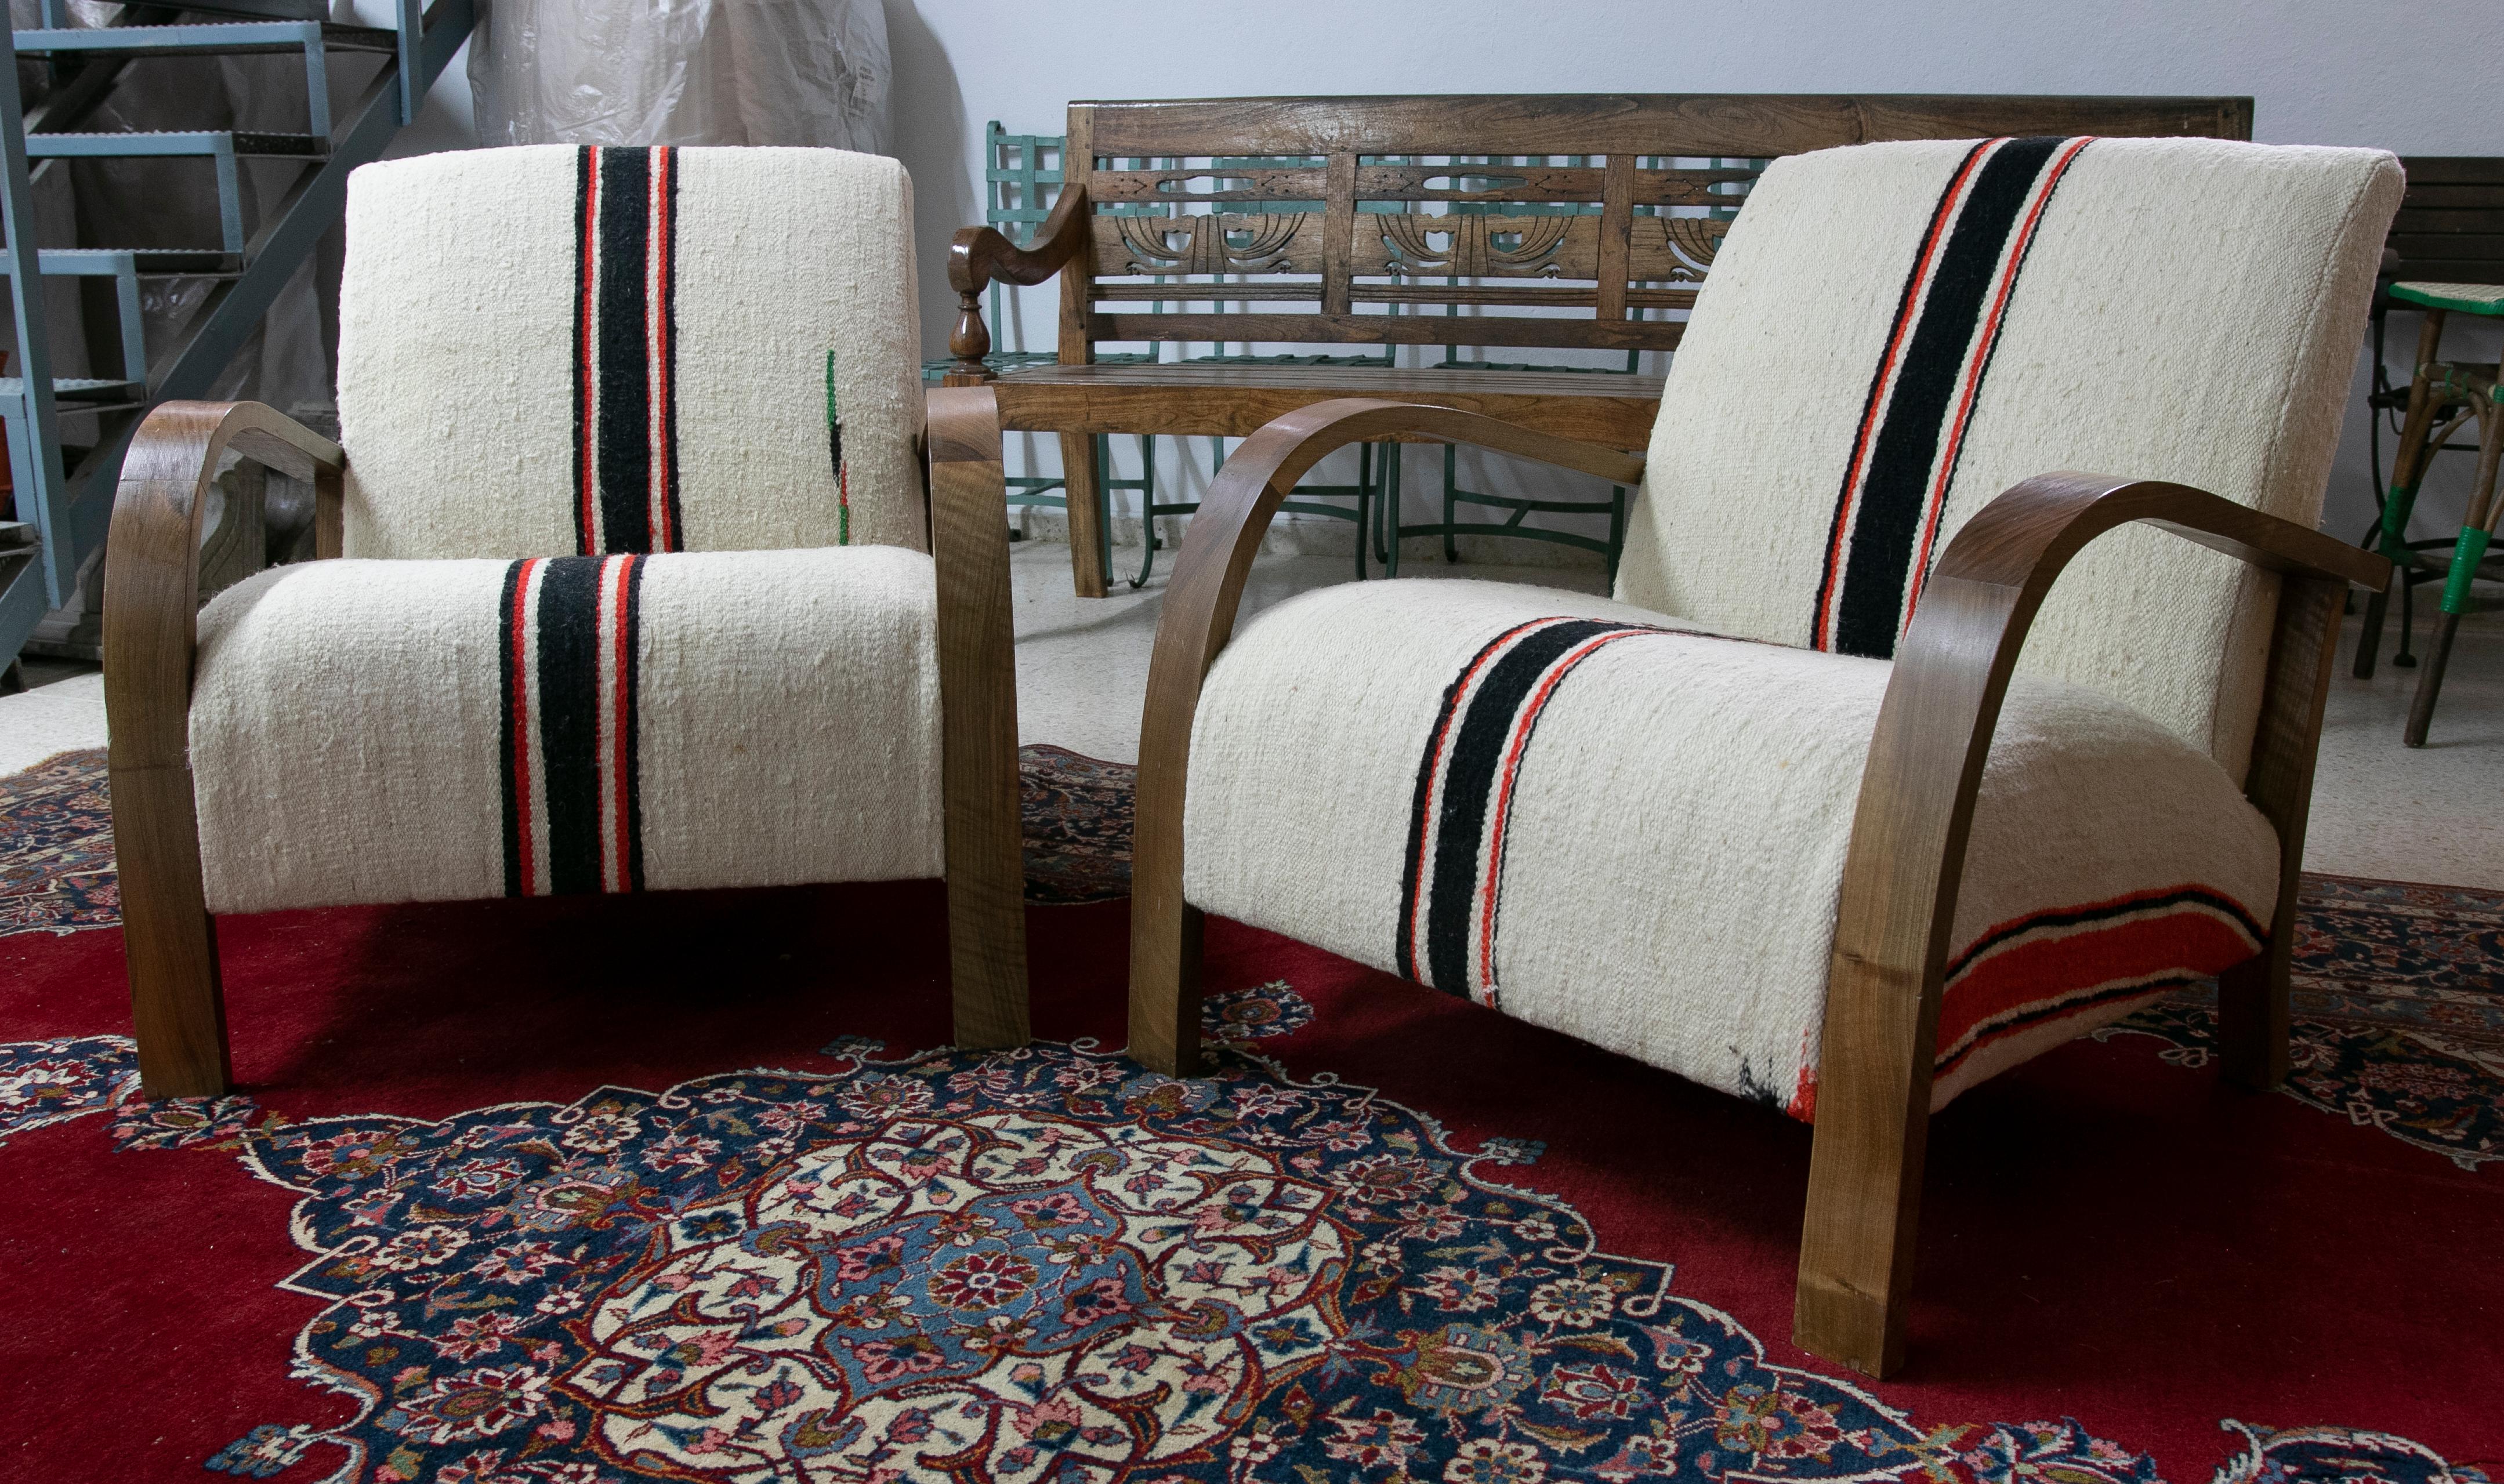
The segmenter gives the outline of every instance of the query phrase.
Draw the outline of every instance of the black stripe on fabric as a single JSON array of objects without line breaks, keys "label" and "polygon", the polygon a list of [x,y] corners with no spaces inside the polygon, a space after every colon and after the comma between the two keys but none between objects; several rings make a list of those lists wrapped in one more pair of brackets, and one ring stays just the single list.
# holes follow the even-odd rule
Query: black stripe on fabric
[{"label": "black stripe on fabric", "polygon": [[599,742],[599,581],[603,561],[597,557],[567,557],[545,562],[538,604],[539,731],[546,819],[548,894],[598,892],[602,886]]},{"label": "black stripe on fabric", "polygon": [[[662,172],[662,259],[660,319],[665,328],[662,399],[664,490],[668,536],[663,548],[674,551],[686,549],[681,511],[676,363],[678,343],[675,301],[676,271],[678,263],[678,152],[673,147],[656,147],[657,166]],[[634,580],[640,581],[640,569]]]},{"label": "black stripe on fabric", "polygon": [[[1397,928],[1396,962],[1399,974],[1412,981],[1418,981],[1412,926],[1421,885],[1424,847],[1429,831],[1429,804],[1432,799],[1442,751],[1438,742],[1444,737],[1470,678],[1490,654],[1513,639],[1524,626],[1516,626],[1497,636],[1475,653],[1444,691],[1419,762],[1412,797],[1411,825],[1404,860]],[[840,431],[837,424],[836,457],[840,468]]]},{"label": "black stripe on fabric", "polygon": [[[1828,604],[1843,573],[1833,556],[1838,545],[1848,537],[1854,497],[1869,432],[1867,423],[1882,400],[1893,372],[1892,357],[1883,353],[1876,363],[1838,495],[1817,595],[1813,632],[1818,647],[1826,647]],[[1991,140],[1978,141],[1961,160],[1936,204],[1919,241],[1927,247],[1935,239],[1955,199],[1955,183],[1963,178],[1976,156],[1990,147]],[[1926,254],[1917,251],[1890,322],[1891,346],[1918,300],[1927,266]]]},{"label": "black stripe on fabric", "polygon": [[1952,1053],[1934,1055],[1933,1077],[1942,1077],[1954,1071],[1969,1056],[2004,1036],[2052,1020],[2077,1015],[2119,1000],[2135,998],[2207,983],[2203,978],[2176,974],[2104,987],[2094,992],[2049,1004],[2033,1004],[2018,1008],[2001,1018],[1986,1020],[1974,1026],[1964,1046]]},{"label": "black stripe on fabric", "polygon": [[1541,674],[1569,649],[1591,637],[1624,626],[1593,620],[1572,620],[1551,625],[1527,636],[1492,664],[1467,706],[1450,747],[1437,821],[1438,830],[1427,900],[1428,984],[1450,993],[1468,995],[1467,964],[1475,882],[1495,777],[1513,722]]},{"label": "black stripe on fabric", "polygon": [[623,576],[624,609],[619,642],[623,653],[623,764],[617,785],[625,800],[627,839],[627,889],[640,892],[644,889],[643,859],[641,833],[639,736],[640,642],[640,590],[647,564],[643,558],[632,558]]},{"label": "black stripe on fabric", "polygon": [[503,848],[504,894],[509,897],[522,895],[523,853],[529,846],[521,827],[521,811],[526,802],[521,796],[516,764],[516,735],[525,718],[517,715],[517,683],[522,673],[521,637],[515,633],[515,604],[528,564],[527,560],[509,563],[502,587],[497,616],[501,725],[499,735],[503,813]]},{"label": "black stripe on fabric", "polygon": [[2152,912],[2187,906],[2206,907],[2231,919],[2257,941],[2266,942],[2268,930],[2234,900],[2205,887],[2193,886],[2091,908],[2044,913],[2020,919],[1979,939],[1948,965],[1942,979],[1951,983],[1985,955],[2008,943],[2047,928],[2075,926],[2129,917]]},{"label": "black stripe on fabric", "polygon": [[1962,368],[2008,238],[2039,175],[2065,140],[2045,137],[2011,140],[1982,163],[1938,258],[1927,298],[1908,338],[1886,415],[1873,443],[1847,553],[1831,648],[1846,654],[1891,658],[1930,481]]},{"label": "black stripe on fabric", "polygon": [[574,338],[568,349],[574,364],[574,417],[572,478],[567,489],[577,531],[577,553],[588,554],[597,550],[599,537],[583,500],[585,451],[591,431],[593,375],[584,302],[586,280],[595,268],[589,246],[589,206],[594,170],[594,150],[586,147],[576,150],[575,197],[574,248],[577,261],[573,289]]},{"label": "black stripe on fabric", "polygon": [[598,390],[597,486],[602,525],[600,552],[645,552],[651,549],[650,493],[652,488],[647,299],[650,236],[650,153],[642,148],[601,148],[597,235],[599,258],[596,336]]}]

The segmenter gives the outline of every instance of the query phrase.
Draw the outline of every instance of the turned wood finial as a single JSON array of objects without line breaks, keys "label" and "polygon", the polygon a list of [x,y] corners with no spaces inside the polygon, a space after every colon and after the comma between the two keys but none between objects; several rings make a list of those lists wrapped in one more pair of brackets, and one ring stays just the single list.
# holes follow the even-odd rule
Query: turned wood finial
[{"label": "turned wood finial", "polygon": [[995,379],[995,374],[985,361],[991,347],[991,335],[980,314],[980,290],[959,290],[959,316],[950,335],[949,347],[956,361],[943,378],[943,385],[956,386],[984,385]]}]

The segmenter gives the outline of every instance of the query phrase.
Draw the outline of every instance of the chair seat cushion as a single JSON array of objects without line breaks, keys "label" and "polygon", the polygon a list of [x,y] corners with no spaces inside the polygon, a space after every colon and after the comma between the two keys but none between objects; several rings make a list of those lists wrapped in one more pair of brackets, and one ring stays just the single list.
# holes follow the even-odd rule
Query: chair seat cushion
[{"label": "chair seat cushion", "polygon": [[320,905],[933,877],[942,869],[934,589],[928,557],[890,546],[527,560],[325,561],[271,569],[220,594],[202,612],[190,727],[208,906],[221,914]]},{"label": "chair seat cushion", "polygon": [[[1829,948],[1859,787],[1891,663],[1711,636],[1653,612],[1582,595],[1475,581],[1413,579],[1327,588],[1284,603],[1248,623],[1212,667],[1196,720],[1187,789],[1185,895],[1194,906],[1277,931],[1807,1119],[1813,1111]],[[2276,894],[2278,847],[2272,828],[2210,757],[2120,702],[2065,682],[2021,679],[2011,689],[1983,778],[1951,945],[1932,1107],[1993,1073],[2127,1013],[2159,991],[2240,962],[2258,949]]]}]

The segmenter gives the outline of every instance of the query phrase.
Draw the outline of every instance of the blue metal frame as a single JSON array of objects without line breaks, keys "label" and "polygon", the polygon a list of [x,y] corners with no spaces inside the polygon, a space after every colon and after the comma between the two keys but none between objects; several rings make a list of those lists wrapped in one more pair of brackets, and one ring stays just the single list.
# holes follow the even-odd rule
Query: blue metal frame
[{"label": "blue metal frame", "polygon": [[[215,0],[217,10],[285,17],[285,20],[68,29],[59,0],[42,0],[44,29],[14,34],[0,67],[0,166],[11,295],[22,357],[17,377],[0,379],[0,420],[8,428],[20,519],[35,527],[41,560],[13,574],[0,569],[0,662],[15,655],[44,612],[67,602],[82,566],[104,538],[123,450],[141,412],[162,400],[202,397],[344,209],[347,176],[379,155],[474,27],[473,0],[439,0],[423,12],[417,0],[400,0],[398,30],[325,26],[312,0]],[[89,54],[305,51],[309,134],[301,137],[221,130],[25,135],[14,63],[20,37],[30,52]],[[36,249],[29,211],[30,158],[188,157],[211,160],[220,195],[221,242],[218,250]],[[54,378],[39,281],[48,275],[114,278],[121,330],[121,378]],[[203,271],[220,278],[180,340],[150,362],[138,313],[138,278],[147,272]],[[244,231],[236,158],[252,153],[294,158],[308,166],[252,234]],[[394,58],[334,127],[325,57],[328,48],[383,51]],[[74,470],[63,472],[59,422],[62,413],[121,413]]]}]

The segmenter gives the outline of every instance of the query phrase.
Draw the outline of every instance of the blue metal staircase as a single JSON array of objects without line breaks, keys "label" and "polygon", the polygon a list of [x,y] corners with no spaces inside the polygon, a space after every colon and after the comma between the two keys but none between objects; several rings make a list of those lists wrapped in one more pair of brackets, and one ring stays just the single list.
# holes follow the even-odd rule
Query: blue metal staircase
[{"label": "blue metal staircase", "polygon": [[[76,595],[80,571],[103,541],[123,450],[139,419],[159,400],[202,397],[344,208],[348,173],[379,156],[473,27],[473,0],[397,0],[395,27],[331,24],[325,0],[188,0],[184,10],[125,5],[116,25],[92,29],[68,26],[64,0],[41,0],[41,28],[15,30],[0,59],[0,275],[8,278],[17,350],[0,388],[17,518],[0,522],[0,667],[14,660],[43,616]],[[32,181],[54,159],[196,157],[213,173],[219,204],[220,240],[182,248],[38,247],[32,226]],[[125,79],[126,63],[138,57],[300,53],[307,83],[305,133],[237,131],[86,132],[80,128]],[[89,348],[93,361],[119,360],[114,375],[55,378],[43,279],[108,278],[114,286],[120,346]],[[151,347],[142,331],[140,279],[156,275],[206,276],[214,281],[205,302],[169,342]],[[245,223],[237,160],[258,157],[300,161],[296,180],[258,224]],[[334,119],[327,62],[338,52],[377,53],[382,67],[353,103]],[[23,107],[17,57],[47,58],[56,83],[36,109]],[[61,417],[95,414],[99,432],[90,447],[64,449]],[[236,18],[175,23],[207,11]]]}]

